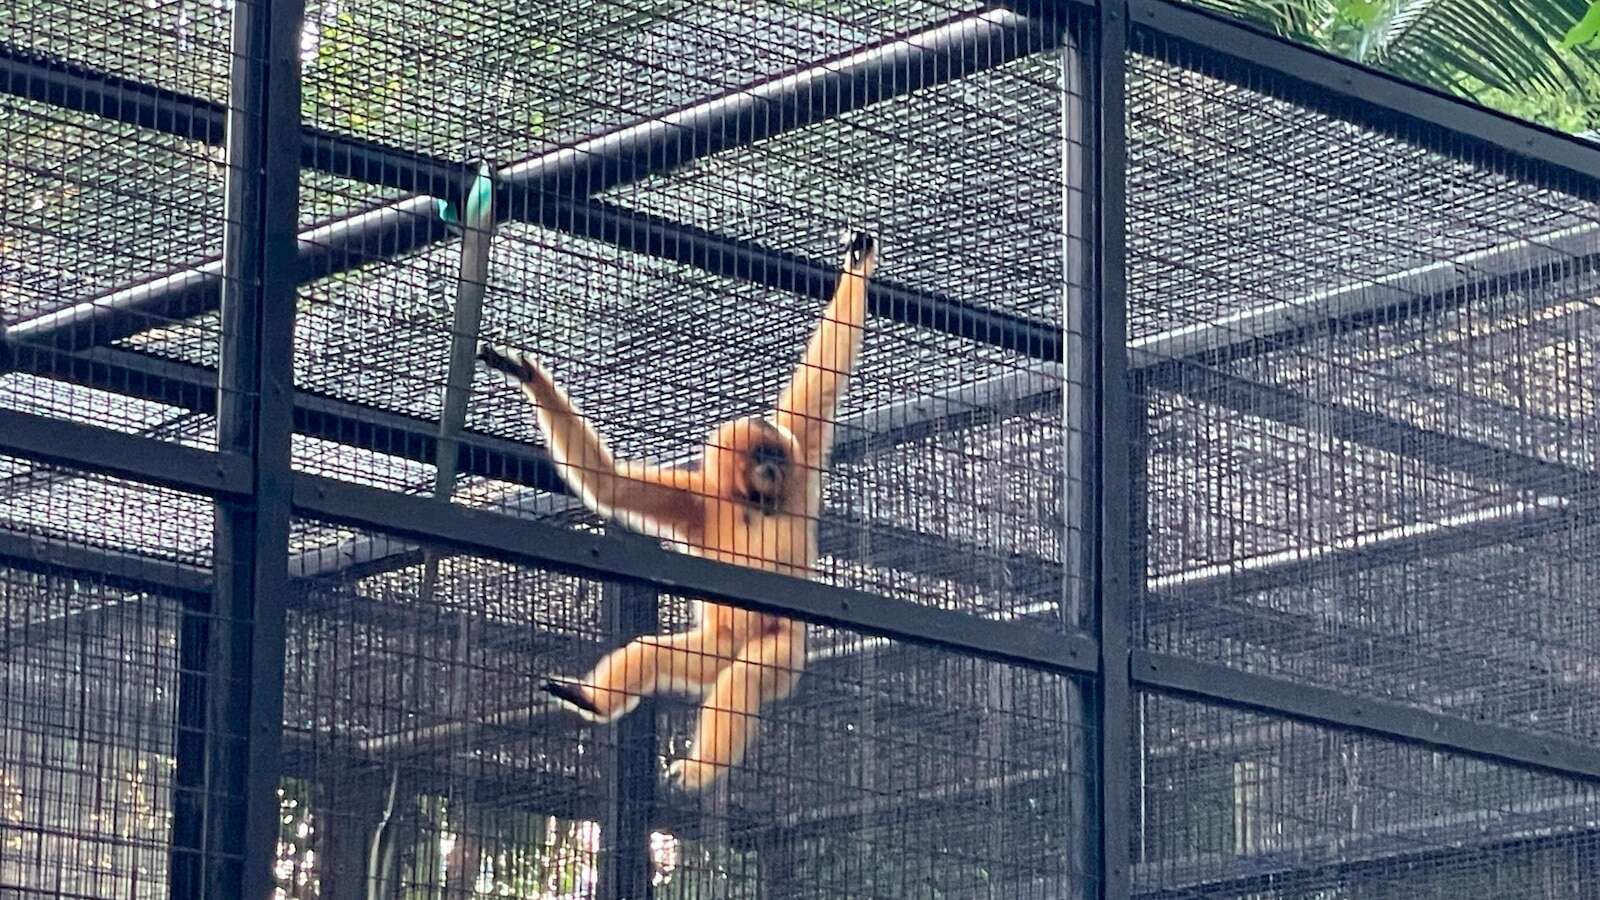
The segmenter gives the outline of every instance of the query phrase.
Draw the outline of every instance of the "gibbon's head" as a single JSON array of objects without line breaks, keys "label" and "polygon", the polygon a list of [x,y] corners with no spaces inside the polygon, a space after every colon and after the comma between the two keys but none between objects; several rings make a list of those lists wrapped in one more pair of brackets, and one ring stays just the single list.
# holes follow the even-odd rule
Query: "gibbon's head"
[{"label": "gibbon's head", "polygon": [[708,439],[704,458],[707,469],[715,474],[724,496],[761,507],[764,511],[772,512],[781,505],[798,480],[795,466],[800,457],[798,440],[788,430],[765,418],[747,417],[726,423],[716,429]]}]

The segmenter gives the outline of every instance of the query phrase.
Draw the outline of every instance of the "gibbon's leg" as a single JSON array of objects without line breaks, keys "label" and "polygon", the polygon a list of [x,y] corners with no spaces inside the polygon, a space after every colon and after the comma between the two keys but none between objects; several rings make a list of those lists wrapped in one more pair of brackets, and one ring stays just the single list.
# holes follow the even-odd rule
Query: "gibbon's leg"
[{"label": "gibbon's leg", "polygon": [[553,463],[564,483],[593,513],[618,520],[630,528],[650,536],[694,544],[704,524],[704,499],[697,489],[703,476],[685,469],[653,466],[638,462],[618,463],[604,440],[549,375],[530,355],[482,344],[477,355],[488,367],[515,381],[532,402]]},{"label": "gibbon's leg", "polygon": [[733,659],[737,648],[735,636],[724,630],[705,627],[673,635],[640,637],[609,653],[586,677],[576,682],[550,680],[544,686],[545,690],[588,721],[605,723],[616,720],[634,709],[643,697],[661,691],[702,697]]},{"label": "gibbon's leg", "polygon": [[702,702],[693,757],[676,761],[669,767],[669,779],[682,789],[693,792],[703,790],[733,766],[738,765],[758,733],[761,707],[788,697],[796,687],[805,664],[805,623],[785,621],[773,630],[751,640],[718,677],[710,694]]}]

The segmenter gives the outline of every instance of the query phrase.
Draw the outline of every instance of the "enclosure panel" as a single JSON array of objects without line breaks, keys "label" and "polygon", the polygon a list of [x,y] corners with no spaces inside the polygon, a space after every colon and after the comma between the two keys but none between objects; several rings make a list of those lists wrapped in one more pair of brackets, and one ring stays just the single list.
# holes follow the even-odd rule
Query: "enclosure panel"
[{"label": "enclosure panel", "polygon": [[[1063,384],[1059,371],[954,339],[943,340],[869,321],[862,361],[838,415],[836,450],[828,470],[819,529],[825,579],[954,609],[1056,620],[1068,575],[1062,550]],[[485,336],[537,354],[622,459],[682,462],[701,455],[701,445],[718,422],[770,410],[820,314],[818,302],[720,279],[674,264],[641,260],[591,242],[508,224],[497,233],[484,314]],[[451,243],[399,263],[375,267],[308,288],[299,329],[297,377],[303,389],[431,418],[442,410],[460,246]],[[426,490],[436,475],[428,462],[406,463],[323,442],[301,441],[296,461],[300,470],[404,490]],[[515,438],[531,453],[544,453],[532,402],[479,365],[465,419],[474,431]],[[576,504],[570,496],[465,478],[457,483],[457,500],[520,514],[563,514]]]},{"label": "enclosure panel", "polygon": [[219,153],[203,144],[145,131],[113,121],[11,97],[0,97],[0,126],[9,137],[0,151],[0,184],[4,189],[0,247],[4,249],[6,292],[0,296],[0,313],[13,325],[123,286],[157,276],[220,250],[222,184]]},{"label": "enclosure panel", "polygon": [[224,2],[185,3],[163,2],[126,3],[121,0],[12,0],[0,14],[0,50],[7,55],[32,55],[54,59],[221,102],[226,101],[231,5]]},{"label": "enclosure panel", "polygon": [[210,572],[209,529],[200,522],[211,506],[202,498],[0,457],[0,655],[0,894],[15,896],[166,898],[180,676],[179,620],[184,609],[203,607]]},{"label": "enclosure panel", "polygon": [[1600,251],[1600,207],[1575,184],[1570,195],[1527,185],[1516,164],[1431,141],[1426,134],[1379,135],[1273,98],[1269,82],[1241,88],[1214,77],[1204,61],[1149,42],[1130,60],[1128,220],[1132,351],[1149,428],[1144,492],[1149,512],[1136,540],[1146,548],[1145,647],[1587,741],[1600,731],[1593,519],[1595,451],[1600,430],[1590,359],[1596,348],[1594,254]]},{"label": "enclosure panel", "polygon": [[[621,190],[606,198],[651,214],[667,211],[724,232],[710,236],[658,221],[659,245],[646,256],[570,232],[585,230],[586,208],[535,196],[511,214],[542,221],[545,209],[573,209],[564,231],[512,221],[497,228],[489,250],[480,334],[537,356],[623,459],[688,464],[720,421],[771,411],[821,318],[831,288],[799,282],[800,294],[759,285],[760,275],[715,275],[719,250],[693,265],[667,258],[679,240],[758,239],[833,278],[841,262],[840,227],[871,229],[883,249],[875,284],[970,312],[1024,314],[1056,344],[1064,294],[1082,283],[1071,270],[1067,209],[1081,209],[1081,181],[1068,173],[1067,124],[1083,95],[1058,54],[1042,54],[970,88],[975,98],[944,86],[911,94],[916,102],[882,101],[871,118],[813,126],[794,147],[729,158],[717,180],[697,168],[679,185],[669,177],[636,194]],[[1062,547],[1063,442],[1062,404],[1073,389],[1056,363],[989,345],[1000,338],[981,329],[965,338],[910,328],[877,314],[868,318],[861,357],[839,409],[825,412],[836,436],[819,523],[823,578],[972,613],[1031,618],[1060,629],[1064,595],[1080,574]],[[302,292],[296,383],[303,390],[429,419],[442,415],[452,346],[473,343],[458,318],[466,295],[461,230],[446,240],[308,285]],[[456,500],[522,513],[566,515],[571,498],[470,479],[438,478],[437,458],[400,465],[324,446],[298,462],[301,470],[404,489],[453,487]],[[972,294],[931,294],[960,280],[945,257],[965,239],[944,238],[927,223],[934,207],[901,208],[887,199],[917,177],[939,184],[938,197],[991,196],[954,211],[976,223],[1028,221],[984,238],[997,257],[970,248]],[[545,452],[532,403],[480,364],[459,373],[472,389],[461,422],[473,432],[525,442],[530,456]],[[997,122],[1004,120],[1029,136],[1010,150],[1028,174],[1027,185],[999,194],[986,174]],[[758,217],[760,229],[697,214],[732,192],[759,204],[781,201],[787,191],[795,196]],[[416,205],[388,215],[407,246],[444,229],[436,205]],[[1005,117],[987,122],[977,113],[991,98],[1009,103]],[[881,137],[891,122],[917,123],[900,143]],[[311,187],[307,203],[338,202],[337,190]],[[563,488],[555,467],[545,467],[543,488]],[[794,190],[802,171],[825,189]],[[940,130],[931,124],[953,106],[962,111]],[[965,134],[975,147],[945,153]],[[764,245],[717,245],[765,254]],[[935,311],[935,331],[951,316]],[[872,171],[894,174],[873,185]],[[1065,613],[1075,628],[1082,610]]]},{"label": "enclosure panel", "polygon": [[209,499],[118,479],[109,478],[0,455],[0,536],[22,540],[40,560],[49,560],[50,547],[81,549],[155,560],[188,570],[206,566],[210,554],[212,511]]},{"label": "enclosure panel", "polygon": [[175,640],[179,601],[120,589],[89,576],[56,570],[32,571],[0,566],[0,736],[0,895],[19,896],[164,898],[171,805],[171,774],[178,664]]},{"label": "enclosure panel", "polygon": [[981,6],[948,0],[760,6],[723,2],[707,4],[665,0],[596,4],[568,0],[531,7],[508,3],[408,2],[381,4],[307,4],[306,116],[314,125],[442,156],[480,156],[501,164],[523,159],[805,66]]},{"label": "enclosure panel", "polygon": [[[68,352],[91,341],[109,342],[111,317],[155,284],[199,278],[204,261],[220,252],[223,219],[221,154],[216,148],[14,98],[0,98],[0,130],[8,136],[0,153],[0,319],[13,350],[12,370],[0,373],[0,406],[205,447],[214,446],[206,403],[215,400],[197,387],[176,391],[157,388],[149,373],[95,365],[86,357]],[[215,345],[215,324],[190,330],[191,356]],[[156,314],[136,319],[140,327],[159,326],[171,320]],[[139,347],[138,337],[123,346]]]},{"label": "enclosure panel", "polygon": [[[704,792],[683,791],[667,781],[667,765],[695,753],[695,709],[684,699],[660,696],[614,725],[590,725],[554,707],[539,686],[550,677],[578,678],[624,640],[602,608],[607,588],[603,584],[466,556],[443,556],[433,594],[428,597],[419,553],[403,566],[298,580],[292,597],[287,687],[286,790],[311,812],[304,834],[286,838],[285,870],[319,883],[322,897],[355,897],[367,873],[357,842],[382,818],[383,799],[394,778],[395,882],[410,889],[465,897],[472,886],[553,887],[590,897],[610,842],[599,826],[609,804],[644,805],[657,896],[972,896],[1047,897],[1094,896],[1082,863],[1085,727],[1073,711],[1074,681],[830,629],[809,628],[804,673],[792,695],[761,710],[758,736],[741,762]],[[641,718],[655,721],[655,743],[633,757],[646,769],[625,792],[608,762]],[[340,558],[354,536],[302,521],[296,539]],[[659,608],[662,630],[680,632],[690,620],[686,601],[667,597]],[[788,660],[773,658],[760,671],[769,682],[788,669]]]},{"label": "enclosure panel", "polygon": [[1425,898],[1494,897],[1546,900],[1583,896],[1600,875],[1600,835],[1593,826],[1600,798],[1592,786],[1353,734],[1151,694],[1140,698],[1137,794],[1129,799],[1134,822],[1136,895],[1171,898]]}]

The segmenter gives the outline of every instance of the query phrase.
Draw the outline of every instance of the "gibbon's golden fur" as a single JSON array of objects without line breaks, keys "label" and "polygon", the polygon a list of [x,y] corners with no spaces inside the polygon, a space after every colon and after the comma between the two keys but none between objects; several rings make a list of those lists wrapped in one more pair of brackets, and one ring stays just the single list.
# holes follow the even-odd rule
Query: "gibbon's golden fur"
[{"label": "gibbon's golden fur", "polygon": [[[705,441],[698,465],[666,466],[615,460],[608,446],[537,361],[518,352],[482,345],[478,357],[519,384],[533,403],[552,458],[566,484],[590,510],[649,535],[667,539],[678,551],[802,578],[814,575],[823,472],[834,440],[833,420],[859,353],[866,314],[867,283],[877,264],[877,243],[868,233],[855,233],[846,244],[839,284],[795,371],[769,416],[740,418],[716,427]],[[792,694],[805,663],[805,623],[696,601],[696,627],[680,634],[641,637],[610,653],[580,682],[548,681],[543,688],[589,721],[610,722],[630,712],[644,696],[661,691],[685,694],[702,699],[692,757],[673,762],[668,776],[686,791],[702,790],[742,760],[756,734],[760,709]]]}]

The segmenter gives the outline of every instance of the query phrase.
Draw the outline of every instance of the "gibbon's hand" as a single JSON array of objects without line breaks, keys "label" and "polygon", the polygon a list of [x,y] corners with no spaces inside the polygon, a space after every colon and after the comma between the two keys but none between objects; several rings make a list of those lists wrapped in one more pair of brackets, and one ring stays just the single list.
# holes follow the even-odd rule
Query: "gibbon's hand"
[{"label": "gibbon's hand", "polygon": [[637,462],[618,462],[604,439],[538,362],[523,352],[481,344],[477,356],[488,368],[500,372],[519,386],[531,402],[553,464],[561,480],[589,510],[648,536],[694,543],[704,526],[703,499],[694,491],[695,474],[679,468],[654,466]]},{"label": "gibbon's hand", "polygon": [[877,242],[871,234],[863,231],[858,231],[849,235],[845,242],[843,269],[847,272],[865,277],[871,277],[877,265]]},{"label": "gibbon's hand", "polygon": [[514,359],[487,343],[481,343],[477,356],[489,369],[500,372],[520,385],[532,381],[535,375],[530,364],[525,359]]}]

